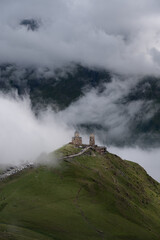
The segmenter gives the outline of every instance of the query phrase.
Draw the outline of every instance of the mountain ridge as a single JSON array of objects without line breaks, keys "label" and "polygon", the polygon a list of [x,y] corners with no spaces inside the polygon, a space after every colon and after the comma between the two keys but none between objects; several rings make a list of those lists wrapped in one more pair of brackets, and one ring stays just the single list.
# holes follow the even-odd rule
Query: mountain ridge
[{"label": "mountain ridge", "polygon": [[[117,156],[108,152],[103,155],[97,153],[89,148],[83,155],[73,158],[72,161],[62,161],[56,166],[52,167],[52,161],[54,162],[58,154],[65,156],[77,153],[78,149],[70,144],[63,147],[57,151],[49,154],[50,160],[50,165],[45,165],[45,163],[38,167],[32,169],[28,169],[8,178],[0,183],[0,233],[6,237],[0,239],[10,239],[7,235],[14,236],[15,240],[19,239],[17,229],[21,227],[21,233],[28,239],[32,239],[34,235],[38,234],[42,236],[42,239],[67,239],[107,239],[105,240],[135,239],[144,240],[157,239],[160,233],[159,227],[160,221],[159,208],[160,210],[160,184],[150,177],[142,167],[135,163],[123,160]],[[13,224],[13,218],[15,228],[8,227]]]}]

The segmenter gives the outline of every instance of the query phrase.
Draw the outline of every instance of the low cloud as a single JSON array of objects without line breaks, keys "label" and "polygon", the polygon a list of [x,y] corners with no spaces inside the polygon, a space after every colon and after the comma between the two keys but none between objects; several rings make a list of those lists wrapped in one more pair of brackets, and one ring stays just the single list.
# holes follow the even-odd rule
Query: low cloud
[{"label": "low cloud", "polygon": [[[83,65],[101,67],[117,73],[144,75],[150,74],[159,75],[160,71],[160,59],[159,55],[160,47],[159,17],[160,3],[156,0],[142,0],[137,3],[130,0],[121,1],[117,0],[108,1],[102,0],[98,2],[94,0],[34,0],[2,0],[0,3],[0,30],[1,34],[0,41],[0,63],[8,62],[15,63],[22,65],[59,67],[73,62],[77,62]],[[36,31],[28,31],[28,28],[20,24],[24,19],[29,20],[33,19],[41,22],[39,29]]]},{"label": "low cloud", "polygon": [[99,140],[105,144],[114,145],[122,144],[123,145],[131,144],[136,145],[142,145],[145,138],[145,134],[144,132],[139,135],[135,136],[134,133],[136,126],[139,122],[143,124],[147,121],[152,118],[157,110],[155,106],[152,101],[143,100],[127,101],[126,98],[131,91],[135,88],[137,83],[140,80],[137,78],[123,78],[123,80],[116,76],[113,76],[111,83],[104,84],[102,88],[103,92],[98,89],[92,89],[91,91],[84,93],[86,94],[77,101],[70,105],[67,109],[63,111],[58,113],[59,117],[64,119],[68,125],[75,126],[92,126],[93,131],[99,136]]},{"label": "low cloud", "polygon": [[56,117],[55,113],[49,111],[43,112],[39,118],[36,118],[30,107],[30,103],[29,99],[25,99],[21,100],[17,98],[16,99],[8,96],[0,95],[0,124],[1,128],[0,133],[0,165],[17,164],[24,161],[33,161],[43,152],[50,152],[65,144],[69,142],[73,133],[73,131],[69,129],[65,123]]},{"label": "low cloud", "polygon": [[[0,123],[0,165],[14,165],[19,164],[25,161],[37,161],[37,157],[40,156],[39,161],[46,159],[48,161],[44,152],[48,153],[69,142],[70,142],[72,136],[74,131],[74,126],[73,122],[69,122],[66,115],[66,118],[61,115],[50,110],[41,113],[38,118],[33,113],[30,106],[30,102],[28,98],[22,99],[1,94],[0,97],[0,116],[1,114]],[[139,148],[119,148],[110,146],[108,150],[119,155],[123,158],[134,161],[140,164],[147,170],[150,175],[160,181],[159,175],[159,171],[160,167],[159,160],[160,153],[159,149],[150,150],[143,150]],[[88,141],[88,136],[83,136],[83,140],[86,144]],[[97,144],[102,144],[102,141],[96,137]],[[74,123],[78,122],[74,115],[71,116],[75,118]],[[81,118],[81,115],[78,116]]]}]

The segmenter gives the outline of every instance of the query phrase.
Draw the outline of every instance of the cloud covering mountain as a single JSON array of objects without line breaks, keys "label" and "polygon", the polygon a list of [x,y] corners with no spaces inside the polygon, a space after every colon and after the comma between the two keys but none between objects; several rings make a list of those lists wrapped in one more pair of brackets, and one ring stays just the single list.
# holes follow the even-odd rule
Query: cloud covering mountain
[{"label": "cloud covering mountain", "polygon": [[[159,14],[160,4],[158,0],[141,0],[137,2],[129,0],[125,0],[121,1],[117,0],[108,1],[102,0],[98,2],[94,0],[31,0],[26,1],[22,0],[0,0],[0,62],[8,62],[28,65],[60,67],[71,62],[76,62],[90,66],[98,66],[116,72],[126,74],[159,74],[160,70],[160,31],[159,26],[160,18]],[[41,22],[39,29],[36,31],[29,31],[25,26],[20,24],[22,20],[28,20],[34,19]]]},{"label": "cloud covering mountain", "polygon": [[[65,144],[68,143],[73,135],[74,131],[73,125],[68,126],[68,123],[71,119],[71,115],[75,123],[83,112],[80,111],[79,115],[75,114],[75,110],[71,109],[68,109],[68,114],[70,110],[70,117],[63,112],[59,115],[52,111],[46,111],[41,113],[37,119],[31,109],[30,102],[28,98],[22,99],[17,98],[0,94],[0,127],[1,125],[0,134],[1,135],[0,142],[0,167],[4,166],[11,165],[19,164],[26,161],[35,161],[40,154],[44,152],[48,153]],[[143,166],[148,172],[153,177],[160,181],[159,172],[160,165],[159,158],[160,150],[157,148],[145,150],[137,147],[127,148],[129,147],[119,148],[111,146],[108,149],[108,150],[121,156],[122,158],[131,160],[137,162]],[[88,144],[88,135],[83,135],[83,142]],[[103,144],[98,140],[98,136],[96,135],[96,144]],[[89,113],[93,116],[93,112]],[[114,129],[113,135],[116,130]],[[108,138],[112,137],[108,135]],[[62,118],[62,114],[64,114]]]},{"label": "cloud covering mountain", "polygon": [[66,143],[70,141],[71,137],[73,134],[73,129],[67,127],[64,121],[56,117],[55,113],[49,111],[42,112],[38,119],[36,118],[31,109],[30,102],[28,98],[22,99],[17,98],[19,97],[8,96],[1,94],[0,97],[0,127],[1,125],[0,134],[0,168],[2,164],[3,165],[14,164],[18,164],[24,161],[33,161],[43,152],[50,152]]}]

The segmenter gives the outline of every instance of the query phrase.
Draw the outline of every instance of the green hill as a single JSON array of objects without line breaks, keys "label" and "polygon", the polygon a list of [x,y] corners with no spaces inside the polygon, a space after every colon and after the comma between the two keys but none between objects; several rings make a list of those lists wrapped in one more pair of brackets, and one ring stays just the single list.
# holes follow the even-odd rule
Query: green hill
[{"label": "green hill", "polygon": [[[160,235],[160,184],[151,178],[142,167],[135,163],[122,160],[117,156],[107,152],[105,155],[100,155],[90,149],[82,155],[66,161],[61,161],[56,167],[46,166],[41,166],[31,169],[26,170],[14,176],[8,178],[4,181],[0,183],[0,240],[42,240],[96,240],[100,239],[113,240],[157,240]],[[55,152],[49,155],[51,159],[58,155],[69,155],[80,151],[71,145],[67,145]]]}]

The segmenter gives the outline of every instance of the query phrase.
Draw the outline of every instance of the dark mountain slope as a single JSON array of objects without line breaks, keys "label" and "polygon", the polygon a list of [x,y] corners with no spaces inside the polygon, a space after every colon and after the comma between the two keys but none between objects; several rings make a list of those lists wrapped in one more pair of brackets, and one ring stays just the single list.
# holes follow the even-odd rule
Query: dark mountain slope
[{"label": "dark mountain slope", "polygon": [[[48,68],[41,69],[32,67],[26,68],[9,64],[4,64],[0,66],[0,90],[7,93],[13,91],[17,91],[19,96],[23,96],[27,93],[31,99],[32,107],[36,113],[48,106],[57,111],[67,109],[72,104],[80,99],[95,88],[97,93],[94,97],[98,99],[101,98],[103,103],[106,98],[106,106],[104,103],[93,110],[94,106],[88,109],[92,111],[87,120],[84,116],[78,124],[75,119],[74,125],[80,128],[86,132],[95,132],[103,143],[121,146],[128,145],[134,145],[151,147],[155,147],[159,146],[160,138],[160,89],[159,78],[152,77],[150,76],[135,82],[133,88],[121,94],[121,88],[115,92],[112,90],[119,84],[118,81],[114,83],[114,78],[110,73],[101,69],[92,69],[78,65],[74,65],[64,69],[59,69],[52,71]],[[108,137],[108,132],[110,132],[113,127],[122,129],[125,123],[125,133],[121,137],[115,134]],[[123,77],[117,77],[121,83],[125,85],[127,80],[123,81]],[[109,119],[109,124],[107,124],[108,115],[112,119],[114,119],[113,126]],[[108,104],[108,98],[112,98],[114,100]],[[113,83],[113,85],[110,90],[108,83]],[[96,111],[93,122],[92,116]]]},{"label": "dark mountain slope", "polygon": [[34,108],[43,107],[49,105],[55,108],[63,109],[69,106],[73,102],[83,95],[85,89],[99,88],[99,91],[102,91],[102,87],[103,83],[111,81],[111,77],[109,73],[105,71],[101,70],[97,70],[85,68],[77,64],[74,68],[62,69],[58,69],[54,72],[51,72],[48,68],[44,69],[41,73],[37,69],[31,68],[18,68],[17,66],[5,64],[0,66],[0,89],[5,92],[8,92],[12,90],[16,90],[20,96],[22,96],[27,93],[29,94],[33,107]]},{"label": "dark mountain slope", "polygon": [[[119,239],[134,240],[157,240],[160,235],[160,185],[148,175],[142,167],[132,162],[121,160],[118,156],[108,153],[104,155],[100,155],[89,149],[84,155],[72,159],[72,160],[63,162],[55,168],[42,166],[31,170],[27,170],[0,183],[0,239],[22,239],[21,236],[25,239],[56,239],[63,240],[82,239],[87,240],[92,239],[121,240]],[[78,152],[72,145],[67,145],[55,153],[50,154],[51,159],[59,154],[68,155]]]}]

